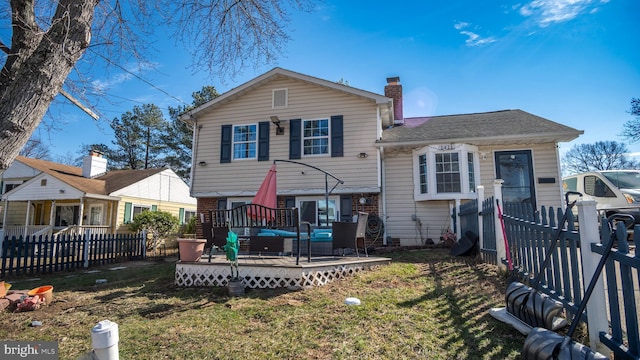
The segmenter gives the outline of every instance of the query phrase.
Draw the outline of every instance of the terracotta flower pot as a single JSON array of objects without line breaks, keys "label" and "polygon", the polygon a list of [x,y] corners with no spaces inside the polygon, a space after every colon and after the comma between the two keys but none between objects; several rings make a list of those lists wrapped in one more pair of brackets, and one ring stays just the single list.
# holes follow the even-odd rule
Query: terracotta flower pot
[{"label": "terracotta flower pot", "polygon": [[180,261],[187,262],[195,262],[199,261],[203,253],[205,245],[207,241],[204,239],[178,239],[179,249]]}]

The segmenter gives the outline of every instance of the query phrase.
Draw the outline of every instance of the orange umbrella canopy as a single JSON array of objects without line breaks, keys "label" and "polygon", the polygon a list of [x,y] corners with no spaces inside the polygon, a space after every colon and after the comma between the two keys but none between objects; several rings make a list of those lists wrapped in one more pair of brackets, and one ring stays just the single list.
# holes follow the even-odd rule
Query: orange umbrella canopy
[{"label": "orange umbrella canopy", "polygon": [[[271,208],[277,208],[277,188],[276,181],[277,175],[276,164],[273,164],[269,170],[256,194],[251,203],[260,205]],[[251,206],[248,210],[248,215],[254,218],[258,217],[259,214],[252,213]],[[269,218],[266,220],[271,220],[272,214],[268,213],[263,216]]]}]

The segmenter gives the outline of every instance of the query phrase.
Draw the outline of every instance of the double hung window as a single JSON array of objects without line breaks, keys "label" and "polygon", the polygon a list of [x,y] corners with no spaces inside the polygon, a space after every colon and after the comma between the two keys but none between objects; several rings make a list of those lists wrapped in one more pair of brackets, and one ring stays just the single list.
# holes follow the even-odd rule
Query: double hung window
[{"label": "double hung window", "polygon": [[318,119],[316,120],[303,120],[303,155],[324,155],[329,154],[329,119]]},{"label": "double hung window", "polygon": [[244,159],[256,159],[257,139],[257,124],[251,124],[249,125],[237,125],[233,127],[233,160]]}]

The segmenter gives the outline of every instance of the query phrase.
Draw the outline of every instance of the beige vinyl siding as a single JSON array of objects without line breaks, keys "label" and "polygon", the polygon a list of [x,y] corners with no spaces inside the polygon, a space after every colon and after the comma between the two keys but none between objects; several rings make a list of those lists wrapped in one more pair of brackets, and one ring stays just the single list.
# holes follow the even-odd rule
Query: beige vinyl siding
[{"label": "beige vinyl siding", "polygon": [[[414,187],[412,153],[403,152],[385,156],[386,196],[387,207],[386,234],[392,238],[399,238],[401,245],[408,246],[423,245],[427,238],[438,239],[443,231],[450,226],[449,209],[449,201],[414,201]],[[419,221],[413,221],[414,216]]]},{"label": "beige vinyl siding", "polygon": [[[400,243],[407,246],[422,245],[427,238],[437,239],[451,225],[449,201],[414,201],[414,184],[412,155],[410,151],[387,151],[385,153],[385,182],[387,219],[385,223],[387,236],[400,239]],[[556,152],[555,143],[540,144],[496,145],[479,147],[480,159],[480,182],[485,188],[485,198],[493,196],[493,187],[495,176],[495,166],[494,155],[496,151],[531,150],[533,159],[536,197],[538,205],[558,207],[562,205],[561,187]],[[539,184],[537,179],[541,177],[556,178],[556,184]]]},{"label": "beige vinyl siding", "polygon": [[[534,171],[535,188],[538,208],[545,206],[561,207],[563,203],[562,196],[561,179],[559,173],[559,167],[555,143],[543,143],[541,144],[503,145],[481,146],[478,152],[486,154],[486,159],[480,158],[480,169],[482,185],[485,187],[485,197],[493,196],[494,192],[493,189],[495,177],[495,151],[531,150],[532,154],[532,159]],[[538,183],[538,178],[554,178],[556,183],[546,184],[542,184]]]},{"label": "beige vinyl siding", "polygon": [[[377,106],[373,101],[334,90],[291,79],[281,79],[253,89],[227,104],[222,104],[212,111],[198,115],[198,124],[202,126],[198,136],[198,146],[195,152],[195,165],[204,160],[206,166],[196,165],[192,190],[194,196],[205,196],[214,192],[226,192],[238,196],[252,196],[258,188],[274,159],[289,160],[290,119],[328,119],[333,115],[343,115],[344,157],[333,158],[329,155],[304,157],[296,160],[323,169],[344,180],[345,184],[336,188],[335,193],[345,192],[347,187],[379,187],[377,168],[378,159],[374,145],[377,132]],[[271,115],[277,115],[285,129],[285,135],[275,135],[275,125],[270,125],[269,148],[269,161],[245,160],[234,160],[230,163],[220,164],[220,140],[221,124],[248,124],[268,121]],[[281,194],[309,189],[315,189],[324,193],[325,184],[324,175],[312,169],[293,164],[280,163],[278,167],[278,190]],[[288,89],[288,107],[272,109],[272,89]],[[363,159],[357,156],[362,152],[369,154]],[[330,188],[336,182],[330,180]]]}]

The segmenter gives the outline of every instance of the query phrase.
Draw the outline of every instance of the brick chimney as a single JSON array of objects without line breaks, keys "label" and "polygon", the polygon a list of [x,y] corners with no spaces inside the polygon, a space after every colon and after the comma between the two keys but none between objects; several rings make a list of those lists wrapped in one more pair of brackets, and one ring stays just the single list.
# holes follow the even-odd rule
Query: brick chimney
[{"label": "brick chimney", "polygon": [[387,84],[384,89],[384,93],[386,97],[393,99],[394,115],[394,125],[404,125],[403,108],[402,86],[400,83],[400,77],[390,77],[385,80],[387,80]]},{"label": "brick chimney", "polygon": [[83,158],[82,175],[86,178],[92,178],[98,175],[105,173],[107,169],[107,160],[102,157],[102,152],[95,150],[91,150],[89,154]]}]

